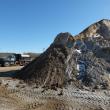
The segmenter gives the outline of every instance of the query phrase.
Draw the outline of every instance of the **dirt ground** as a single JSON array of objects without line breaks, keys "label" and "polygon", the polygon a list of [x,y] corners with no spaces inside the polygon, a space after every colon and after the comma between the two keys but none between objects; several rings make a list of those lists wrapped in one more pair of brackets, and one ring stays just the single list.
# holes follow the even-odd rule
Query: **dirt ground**
[{"label": "dirt ground", "polygon": [[[110,110],[110,96],[107,96],[104,94],[99,93],[99,94],[86,91],[79,91],[73,88],[64,88],[61,90],[59,89],[56,90],[58,91],[52,90],[50,90],[44,91],[44,89],[40,87],[41,88],[37,88],[33,86],[30,86],[20,80],[16,79],[10,77],[10,73],[12,72],[16,75],[16,71],[22,68],[21,66],[15,66],[13,67],[0,67],[0,110]],[[62,91],[63,89],[63,92],[61,96],[61,91]]]},{"label": "dirt ground", "polygon": [[24,66],[13,66],[11,67],[0,67],[0,72],[5,72],[12,71],[19,70]]}]

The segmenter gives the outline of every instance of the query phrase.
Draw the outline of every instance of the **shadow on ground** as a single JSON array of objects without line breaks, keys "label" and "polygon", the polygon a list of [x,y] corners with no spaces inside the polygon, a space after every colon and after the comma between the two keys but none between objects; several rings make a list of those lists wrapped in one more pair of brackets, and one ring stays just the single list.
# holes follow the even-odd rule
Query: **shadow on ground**
[{"label": "shadow on ground", "polygon": [[10,71],[4,72],[0,72],[0,77],[15,77],[17,72],[20,70],[12,70]]}]

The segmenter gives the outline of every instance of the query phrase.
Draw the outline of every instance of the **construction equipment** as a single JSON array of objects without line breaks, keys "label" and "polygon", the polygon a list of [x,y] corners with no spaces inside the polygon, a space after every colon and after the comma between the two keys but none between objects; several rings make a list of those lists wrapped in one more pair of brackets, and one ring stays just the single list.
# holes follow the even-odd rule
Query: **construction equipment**
[{"label": "construction equipment", "polygon": [[23,66],[27,64],[32,61],[32,57],[31,59],[30,55],[19,54],[13,53],[8,55],[6,54],[1,58],[0,59],[0,66],[6,67],[14,65],[18,65]]}]

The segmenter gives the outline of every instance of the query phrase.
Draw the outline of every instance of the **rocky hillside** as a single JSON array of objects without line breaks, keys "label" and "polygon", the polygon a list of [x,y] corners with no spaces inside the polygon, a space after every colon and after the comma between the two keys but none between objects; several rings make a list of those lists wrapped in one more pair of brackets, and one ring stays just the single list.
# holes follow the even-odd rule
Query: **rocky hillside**
[{"label": "rocky hillside", "polygon": [[96,89],[108,89],[110,85],[110,21],[108,20],[102,20],[92,25],[86,29],[78,35],[73,37],[71,34],[67,33],[62,33],[58,34],[54,41],[46,51],[28,65],[18,72],[18,77],[28,82],[36,83],[37,86],[50,87],[61,87],[69,85],[80,88],[84,88],[85,86]]}]

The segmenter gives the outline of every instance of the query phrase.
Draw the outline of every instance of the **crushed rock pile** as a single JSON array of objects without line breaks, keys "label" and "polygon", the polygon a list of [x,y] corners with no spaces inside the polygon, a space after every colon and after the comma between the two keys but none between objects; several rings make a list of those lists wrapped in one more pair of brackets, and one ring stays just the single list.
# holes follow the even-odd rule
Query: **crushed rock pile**
[{"label": "crushed rock pile", "polygon": [[110,34],[109,36],[110,30],[110,21],[108,20],[102,20],[92,25],[88,28],[78,35],[74,37],[69,33],[62,33],[58,34],[54,41],[47,50],[43,53],[37,58],[25,67],[20,71],[19,70],[17,78],[18,77],[28,82],[36,83],[37,86],[50,87],[63,87],[69,85],[80,88],[88,87],[96,89],[109,89],[110,85]]},{"label": "crushed rock pile", "polygon": [[66,71],[67,66],[66,62],[71,49],[70,46],[74,45],[73,44],[72,39],[73,41],[73,36],[71,34],[67,33],[60,33],[56,38],[54,41],[46,51],[33,61],[28,65],[22,69],[19,73],[19,78],[23,78],[21,79],[34,82],[38,85],[43,86],[55,86],[60,87],[64,85],[69,79],[69,75]]}]

